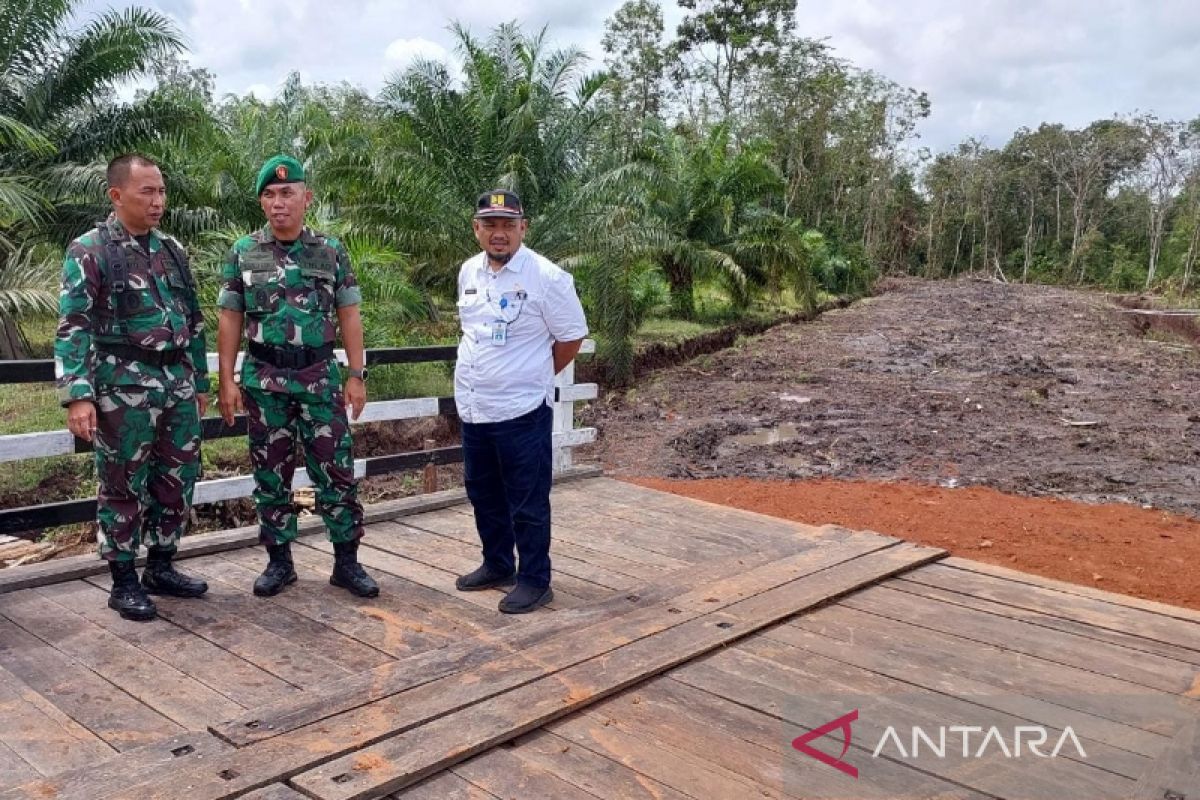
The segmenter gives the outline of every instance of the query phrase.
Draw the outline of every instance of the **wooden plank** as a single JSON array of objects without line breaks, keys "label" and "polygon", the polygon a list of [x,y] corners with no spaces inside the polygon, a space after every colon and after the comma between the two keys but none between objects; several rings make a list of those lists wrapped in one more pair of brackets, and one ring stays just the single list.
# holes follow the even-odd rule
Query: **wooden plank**
[{"label": "wooden plank", "polygon": [[[572,574],[582,574],[584,570],[590,571],[602,583],[616,587],[622,582],[641,582],[668,572],[667,568],[613,555],[568,541],[557,535],[552,535],[552,556],[557,564],[566,557],[576,571]],[[460,513],[459,508],[449,509],[437,515],[425,515],[404,520],[407,526],[449,537],[479,549],[480,543],[472,510],[466,506]],[[437,517],[437,526],[426,524],[429,516]]]},{"label": "wooden plank", "polygon": [[0,463],[10,461],[69,454],[75,453],[75,436],[68,431],[63,430],[4,435],[0,437]]},{"label": "wooden plank", "polygon": [[32,779],[0,792],[0,800],[94,800],[119,789],[128,783],[162,778],[173,770],[191,765],[198,766],[222,751],[231,750],[230,746],[207,734],[192,732],[158,741],[123,752],[117,757],[58,773],[48,777]]},{"label": "wooden plank", "polygon": [[[144,800],[176,797],[184,785],[195,800],[230,797],[284,779],[303,792],[320,798],[333,785],[335,793],[374,797],[394,791],[541,724],[703,652],[834,596],[941,555],[941,551],[902,545],[874,551],[878,537],[865,536],[853,543],[842,543],[801,559],[785,559],[657,606],[623,615],[602,629],[580,629],[477,668],[433,682],[278,737],[243,747],[202,770],[179,770],[168,785],[141,783],[111,797]],[[327,759],[355,753],[307,775],[321,790],[302,784],[296,774]],[[549,658],[556,654],[560,664],[574,665],[554,673]],[[381,751],[361,749],[387,738]],[[583,647],[602,654],[584,661]],[[443,762],[448,747],[453,758]],[[681,617],[691,621],[674,624]]]},{"label": "wooden plank", "polygon": [[223,718],[241,713],[243,707],[189,676],[128,643],[99,626],[38,594],[36,589],[9,594],[0,610],[6,617],[52,647],[96,673],[144,704],[189,730],[203,730],[213,717]]},{"label": "wooden plank", "polygon": [[[443,596],[443,603],[456,608],[470,605],[496,613],[498,602],[503,593],[499,591],[459,592],[454,587],[455,575],[451,572],[398,556],[372,546],[368,536],[358,551],[358,559],[367,569],[383,572],[437,592]],[[327,546],[315,548],[323,553],[332,552]]]},{"label": "wooden plank", "polygon": [[1151,656],[1153,660],[1160,658],[1200,668],[1200,651],[1193,650],[1162,642],[1057,616],[1047,612],[1021,608],[987,599],[909,581],[898,578],[890,583],[890,587],[906,593],[1021,621],[1091,640],[1097,640]]},{"label": "wooden plank", "polygon": [[[646,540],[636,542],[639,546],[660,551],[668,555],[675,555],[678,549],[672,544],[675,538],[701,541],[718,551],[759,546],[767,542],[782,543],[796,539],[801,526],[784,521],[717,507],[710,513],[710,506],[605,479],[586,489],[580,486],[564,487],[559,494],[555,512],[566,523],[572,524],[598,514],[609,520],[617,531],[627,526],[650,527],[652,535]],[[670,504],[670,509],[655,508],[664,496]]]},{"label": "wooden plank", "polygon": [[593,502],[586,506],[556,502],[552,499],[553,535],[582,546],[598,549],[631,559],[638,559],[672,569],[702,560],[704,556],[723,557],[733,554],[735,549],[723,543],[710,547],[710,542],[704,542],[702,549],[690,544],[695,530],[683,525],[678,529],[649,522],[643,519],[636,522],[612,515],[605,504]]},{"label": "wooden plank", "polygon": [[[568,431],[574,429],[574,402],[570,395],[570,390],[575,381],[575,364],[573,360],[554,376],[555,394],[555,401],[552,406],[553,411],[552,428],[553,432]],[[572,461],[572,451],[568,448],[555,448],[552,453],[552,472],[571,466]]]},{"label": "wooden plank", "polygon": [[559,777],[589,792],[593,796],[607,800],[635,800],[649,798],[656,800],[689,800],[694,796],[685,794],[623,763],[593,751],[549,730],[540,729],[512,742],[509,752],[522,761]]},{"label": "wooden plank", "polygon": [[692,587],[746,572],[774,560],[775,553],[753,553],[741,559],[710,564],[673,573],[659,581],[595,604],[554,614],[524,618],[494,634],[484,634],[445,648],[385,665],[341,681],[335,690],[327,691],[307,702],[290,701],[275,703],[211,729],[222,738],[239,746],[266,739],[379,700],[453,673],[481,666],[496,659],[527,650],[553,636],[592,626],[636,608],[645,608],[687,591]]},{"label": "wooden plank", "polygon": [[[643,580],[658,572],[680,569],[689,566],[692,562],[670,557],[637,546],[633,540],[652,531],[634,526],[619,526],[614,522],[609,522],[599,513],[588,519],[573,521],[569,524],[560,519],[552,524],[552,549],[565,545],[579,550],[581,560],[603,560],[615,569],[628,571],[630,563],[639,571],[638,575]],[[458,515],[470,521],[471,530],[474,530],[473,512],[469,505],[447,509],[445,513]],[[422,525],[422,521],[406,521],[418,527]]]},{"label": "wooden plank", "polygon": [[596,484],[588,493],[594,505],[600,499],[603,505],[621,509],[623,517],[629,511],[635,512],[644,509],[667,519],[703,520],[723,531],[738,532],[761,532],[784,540],[811,535],[818,527],[764,514],[643,487],[625,481],[607,479]]},{"label": "wooden plank", "polygon": [[[639,736],[620,720],[600,720],[588,714],[571,716],[568,721],[554,725],[552,730],[577,747],[605,757],[647,776],[659,783],[665,783],[689,797],[705,800],[745,800],[750,797],[777,800],[785,796],[776,788],[771,788],[753,778],[684,749],[671,746],[647,736]],[[739,753],[744,749],[731,742],[730,749]]]},{"label": "wooden plank", "polygon": [[502,800],[495,795],[473,784],[452,772],[444,772],[390,796],[394,800]]},{"label": "wooden plank", "polygon": [[9,786],[35,779],[39,775],[35,769],[2,742],[0,742],[0,791]]},{"label": "wooden plank", "polygon": [[1195,650],[1200,650],[1200,624],[1186,621],[1139,609],[1032,585],[1019,583],[971,571],[936,565],[908,578],[914,582],[984,598],[1026,609],[1039,610],[1099,627],[1106,628]]},{"label": "wooden plank", "polygon": [[141,703],[90,670],[83,667],[6,619],[0,619],[0,665],[41,695],[67,715],[115,748],[123,751],[180,733],[181,726]]},{"label": "wooden plank", "polygon": [[[654,520],[648,515],[622,515],[606,500],[602,505],[595,501],[591,510],[568,506],[557,506],[552,509],[553,522],[556,530],[564,526],[573,534],[575,530],[588,527],[590,535],[597,528],[610,530],[617,541],[668,557],[693,563],[706,557],[724,557],[748,549],[746,544],[714,532],[712,524],[690,525],[681,518],[670,520]],[[653,529],[648,531],[631,526],[635,520]],[[775,544],[774,540],[762,544]]]},{"label": "wooden plank", "polygon": [[[860,770],[859,780],[841,784],[849,788],[874,780],[875,771],[890,759],[874,759],[869,757],[883,736],[889,718],[899,725],[919,725],[929,730],[943,724],[975,724],[976,717],[933,718],[924,710],[879,694],[864,684],[847,684],[835,669],[838,680],[829,680],[822,674],[765,658],[754,658],[741,650],[745,643],[688,665],[672,673],[672,678],[753,709],[769,709],[786,721],[784,741],[797,731],[812,730],[846,713],[848,702],[861,711],[855,725],[855,754],[849,758]],[[987,751],[982,759],[924,759],[914,766],[941,779],[990,797],[1049,797],[1096,798],[1119,797],[1133,781],[1066,757],[1038,760],[1038,769],[1032,770],[1019,760],[1003,757],[998,748]],[[821,771],[835,776],[840,774],[825,767]],[[979,725],[988,725],[988,718],[981,715]]]},{"label": "wooden plank", "polygon": [[[19,460],[77,453],[77,441],[73,434],[64,430],[0,435],[0,463]],[[349,420],[353,426],[371,422],[396,421],[439,416],[439,397],[426,397],[382,401],[373,401],[366,403],[358,420]],[[555,431],[555,447],[570,448],[595,441],[595,428],[562,428]],[[573,400],[594,399],[598,390],[594,383],[563,387],[558,397]],[[218,430],[205,436],[205,440],[244,434],[244,430]],[[238,421],[244,420],[244,415],[237,415]]]},{"label": "wooden plank", "polygon": [[[382,523],[374,529],[373,544],[389,551],[431,563],[418,554],[424,552],[438,552],[447,551],[468,564],[478,565],[482,558],[480,541],[474,527],[473,518],[456,514],[452,517],[431,521],[426,517]],[[552,541],[550,551],[553,564],[554,585],[570,589],[575,581],[584,581],[575,593],[584,596],[599,591],[606,595],[614,590],[628,587],[637,582],[636,578],[584,562],[564,552],[560,542]],[[569,578],[567,584],[560,583],[563,577]]]},{"label": "wooden plank", "polygon": [[106,606],[107,593],[83,580],[36,589],[40,594],[69,609],[154,657],[190,675],[246,709],[283,698],[297,696],[297,688],[192,632],[173,624],[148,624],[124,619]]},{"label": "wooden plank", "polygon": [[[201,601],[162,597],[156,598],[159,616],[212,642],[284,681],[303,688],[326,681],[336,681],[355,671],[310,649],[309,643],[320,638],[311,636],[312,630],[304,631],[309,642],[297,641],[291,634],[309,626],[298,621],[311,622],[289,612],[296,619],[290,619],[279,609],[247,593],[241,594],[214,587]],[[88,581],[105,587],[95,577]],[[387,657],[370,650],[378,656],[381,661]],[[357,647],[362,648],[358,643],[350,642]]]},{"label": "wooden plank", "polygon": [[[85,728],[59,713],[24,683],[5,669],[0,668],[0,718],[4,719],[0,731],[0,744],[43,775],[103,760],[115,755],[116,751]],[[0,766],[5,761],[0,756]]]},{"label": "wooden plank", "polygon": [[1149,695],[1147,688],[1176,695],[1186,692],[1192,686],[1195,670],[1190,665],[1147,657],[1143,654],[1102,641],[1063,633],[1005,617],[910,594],[884,586],[845,600],[845,605],[883,617],[958,636],[963,640],[988,644],[1082,670],[1125,683],[1125,694]]},{"label": "wooden plank", "polygon": [[1072,594],[1141,610],[1190,622],[1200,623],[1200,611],[1103,590],[1088,586],[1060,581],[999,566],[957,557],[950,557],[940,562],[945,566],[1039,587],[1068,594]]},{"label": "wooden plank", "polygon": [[1200,796],[1200,715],[1195,702],[1189,702],[1190,716],[1180,727],[1168,746],[1154,762],[1149,765],[1129,797],[1133,800],[1192,800]]},{"label": "wooden plank", "polygon": [[[818,703],[829,702],[826,708],[836,716],[835,705],[852,704],[872,720],[868,740],[878,743],[888,722],[898,726],[917,725],[928,731],[950,723],[977,725],[986,730],[993,728],[1011,733],[1018,725],[1039,724],[1051,729],[1050,741],[1056,741],[1063,729],[1050,726],[1047,720],[1014,715],[992,707],[971,697],[933,690],[803,648],[763,637],[753,637],[727,652],[713,655],[712,665],[724,670],[747,675],[762,683],[780,689],[784,680],[794,681],[796,697],[810,698],[825,695]],[[1099,769],[1133,780],[1144,768],[1150,757],[1133,752],[1121,743],[1107,744],[1091,736],[1090,728],[1080,728],[1075,732],[1087,755],[1084,759],[1071,750],[1064,751],[1062,757],[1077,762],[1069,771]],[[1021,778],[1020,764],[1005,756],[1000,761],[1015,768],[1012,774],[1002,778],[1004,782],[1012,781],[1015,785],[1005,788],[1003,783],[990,786],[976,784],[975,788],[1000,794],[1014,791]],[[949,779],[957,779],[953,772],[939,773]]]},{"label": "wooden plank", "polygon": [[273,784],[273,785],[256,790],[244,795],[242,800],[308,800],[302,794],[284,784]]},{"label": "wooden plank", "polygon": [[596,795],[580,788],[558,776],[519,758],[506,748],[495,748],[454,767],[455,774],[498,797],[549,798],[556,800],[596,800]]},{"label": "wooden plank", "polygon": [[[291,779],[294,786],[324,800],[359,800],[398,789],[499,743],[508,740],[774,622],[870,582],[941,555],[941,551],[900,545],[823,569],[766,589],[753,578],[746,580],[745,599],[631,643],[609,653],[532,681],[525,685],[391,737],[352,756],[341,757]],[[704,599],[677,598],[673,606],[685,611]],[[756,571],[761,581],[782,561]]]},{"label": "wooden plank", "polygon": [[[384,572],[379,577],[393,586],[391,598],[384,598],[382,606],[389,607],[393,604],[407,608],[411,614],[428,615],[430,630],[443,630],[457,638],[464,634],[474,634],[502,627],[514,621],[511,616],[497,614],[494,606],[490,606],[485,610],[469,604],[447,604],[444,593]],[[295,556],[298,562],[303,562],[315,570],[324,569],[327,573],[332,561],[328,550],[308,543],[321,544],[322,537],[314,537],[297,550]],[[356,602],[349,594],[343,594],[348,602]],[[377,598],[372,600],[372,604],[380,604]]]},{"label": "wooden plank", "polygon": [[[372,537],[371,546],[435,567],[448,570],[458,575],[469,573],[481,564],[480,550],[453,539],[435,535],[393,522],[380,524],[383,535]],[[615,587],[604,586],[586,578],[562,570],[552,553],[554,563],[552,582],[556,595],[563,591],[582,601],[598,600],[608,596]]]},{"label": "wooden plank", "polygon": [[1156,755],[1164,745],[1164,736],[1116,721],[1111,699],[1114,681],[1097,687],[1094,675],[1013,652],[998,646],[984,645],[861,612],[838,603],[762,633],[762,638],[797,647],[927,689],[970,700],[974,703],[1060,728],[1070,726],[1101,742],[1147,756]]},{"label": "wooden plank", "polygon": [[[0,570],[0,594],[21,589],[61,582],[108,572],[107,563],[93,556],[86,555],[52,560],[47,562]],[[402,498],[370,505],[364,508],[364,521],[368,524],[379,521],[446,507],[466,502],[465,492],[461,487],[439,492]],[[257,525],[230,530],[186,536],[180,541],[179,558],[209,554],[258,544],[259,530]],[[564,485],[595,478],[603,472],[596,465],[577,465],[554,477],[555,486]],[[300,532],[323,529],[323,523],[318,516],[300,520]],[[143,556],[138,559],[139,566],[145,561]]]},{"label": "wooden plank", "polygon": [[556,401],[564,403],[569,402],[575,402],[598,399],[599,394],[599,389],[598,384],[592,383],[584,383],[580,384],[569,383],[557,387]]},{"label": "wooden plank", "polygon": [[[622,761],[647,770],[652,777],[687,789],[701,797],[771,797],[794,796],[803,788],[804,797],[845,797],[850,784],[836,772],[814,761],[802,760],[789,747],[778,718],[667,678],[660,678],[630,689],[621,695],[550,726],[550,730],[579,745]],[[982,797],[907,766],[889,761],[872,770],[868,780],[853,782],[853,797]],[[714,774],[719,784],[732,784],[728,789],[711,795],[703,790]]]},{"label": "wooden plank", "polygon": [[[344,590],[328,585],[329,559],[307,547],[293,547],[293,556],[297,572],[320,587],[312,591],[284,591],[269,600],[316,621],[392,657],[400,657],[441,647],[491,627],[455,623],[425,610],[407,590],[413,585],[382,572],[375,575],[381,586],[381,595],[366,602],[352,596]],[[258,571],[233,560],[224,573],[224,579],[235,580],[228,570],[235,570],[238,581],[256,575]],[[227,559],[241,555],[235,551]]]},{"label": "wooden plank", "polygon": [[[386,654],[343,635],[318,621],[311,619],[252,594],[253,577],[239,587],[231,581],[219,581],[198,603],[174,598],[155,598],[161,613],[165,606],[168,613],[176,616],[185,615],[187,619],[215,614],[220,617],[245,620],[287,641],[304,653],[304,658],[315,662],[323,658],[326,665],[336,665],[342,671],[359,672],[390,660]],[[186,568],[203,577],[214,576],[231,569],[224,558],[214,555],[191,561]],[[289,592],[322,591],[328,587],[328,575],[312,581],[303,579],[288,588]],[[264,552],[260,550],[260,564],[264,567],[267,559]]]},{"label": "wooden plank", "polygon": [[[109,569],[106,562],[93,555],[84,555],[56,559],[45,562],[0,570],[0,594],[30,588],[49,585],[107,573]],[[258,527],[254,526],[184,537],[180,542],[178,559],[183,559],[231,548],[239,548],[258,541]],[[139,566],[145,563],[144,553],[138,560]]]},{"label": "wooden plank", "polygon": [[[438,591],[461,602],[469,603],[488,609],[497,609],[499,599],[512,588],[502,587],[477,592],[461,592],[455,588],[455,579],[464,572],[440,566],[431,565],[419,560],[408,558],[369,544],[359,549],[359,561],[365,565],[373,566]],[[564,589],[560,590],[556,585],[554,600],[545,607],[551,610],[576,607],[592,601]],[[326,541],[314,540],[309,545],[319,551],[332,554],[332,545]],[[469,569],[477,567],[479,563],[473,563]],[[465,570],[466,565],[459,564]]]}]

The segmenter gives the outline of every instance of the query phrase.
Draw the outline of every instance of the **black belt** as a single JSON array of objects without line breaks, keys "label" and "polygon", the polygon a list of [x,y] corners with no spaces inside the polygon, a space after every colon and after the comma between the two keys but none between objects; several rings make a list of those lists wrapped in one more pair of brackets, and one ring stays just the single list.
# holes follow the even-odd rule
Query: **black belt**
[{"label": "black belt", "polygon": [[131,345],[112,343],[97,343],[96,348],[98,352],[127,360],[134,361],[159,367],[178,364],[184,359],[186,353],[183,349],[151,350]]},{"label": "black belt", "polygon": [[250,341],[247,348],[250,355],[257,359],[277,368],[286,369],[301,369],[329,359],[334,355],[334,348],[332,344],[328,344],[318,347],[278,347]]}]

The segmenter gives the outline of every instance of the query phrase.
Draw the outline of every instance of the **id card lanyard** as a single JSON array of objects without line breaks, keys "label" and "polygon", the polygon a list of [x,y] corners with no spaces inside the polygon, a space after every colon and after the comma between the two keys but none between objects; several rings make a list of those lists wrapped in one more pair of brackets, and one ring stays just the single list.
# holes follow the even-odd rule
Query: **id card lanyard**
[{"label": "id card lanyard", "polygon": [[[515,323],[520,317],[527,294],[524,290],[518,289],[513,291],[501,293],[498,303],[493,303],[490,290],[486,291],[487,301],[494,308],[498,306],[500,314],[492,323],[490,340],[493,347],[503,346],[507,343],[509,326]],[[511,319],[507,319],[508,312],[515,305],[517,313]]]}]

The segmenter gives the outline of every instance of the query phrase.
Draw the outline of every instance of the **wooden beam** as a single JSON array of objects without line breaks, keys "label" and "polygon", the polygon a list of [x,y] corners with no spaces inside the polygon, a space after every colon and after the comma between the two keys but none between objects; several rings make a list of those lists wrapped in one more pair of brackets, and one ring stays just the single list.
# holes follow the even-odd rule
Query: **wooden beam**
[{"label": "wooden beam", "polygon": [[[93,556],[85,555],[52,560],[45,562],[0,570],[0,594],[26,588],[46,585],[107,572],[107,563]],[[465,490],[458,488],[432,494],[408,497],[367,506],[364,510],[364,524],[371,523],[448,507],[467,502]],[[258,544],[259,529],[257,525],[182,537],[179,547],[179,558],[188,558]],[[555,485],[601,476],[602,469],[594,465],[581,465],[555,477]],[[324,524],[319,518],[300,519],[299,528],[301,532],[317,530]],[[93,518],[95,501],[71,501],[91,504]],[[144,564],[144,555],[137,561]]]},{"label": "wooden beam", "polygon": [[152,780],[190,763],[200,762],[220,752],[232,749],[229,745],[206,733],[189,732],[152,744],[125,751],[115,758],[60,772],[51,776],[40,778],[0,791],[0,800],[44,800],[48,798],[98,798],[121,788],[124,784],[141,780]]},{"label": "wooden beam", "polygon": [[312,797],[322,800],[365,800],[401,789],[496,745],[516,737],[796,613],[868,583],[939,556],[942,552],[905,544],[828,568],[671,628],[659,635],[640,639],[603,656],[541,678],[518,688],[441,717],[291,778],[291,784]]},{"label": "wooden beam", "polygon": [[[902,544],[873,550],[866,538],[815,549],[806,559],[784,559],[669,602],[632,612],[584,631],[576,630],[516,654],[262,742],[253,743],[199,768],[176,771],[168,781],[128,786],[111,800],[172,800],[184,792],[196,800],[237,797],[253,789],[284,780],[310,797],[378,797],[639,681],[833,597],[943,555],[942,551]],[[604,652],[580,661],[580,646]],[[322,769],[311,769],[335,758]],[[382,741],[380,748],[363,749]]]},{"label": "wooden beam", "polygon": [[1130,796],[1130,800],[1197,800],[1200,796],[1200,704],[1187,699],[1191,713],[1163,752],[1147,769]]},{"label": "wooden beam", "polygon": [[489,632],[438,650],[419,654],[347,679],[333,689],[310,698],[288,699],[253,709],[242,716],[209,728],[215,735],[239,747],[272,738],[341,713],[384,699],[445,676],[483,665],[490,661],[528,650],[544,640],[602,623],[636,609],[644,609],[685,592],[697,585],[730,579],[779,557],[778,553],[764,551],[735,559],[724,559],[686,568],[664,575],[650,583],[615,594],[610,599],[531,620],[526,624],[509,628],[501,638]]}]

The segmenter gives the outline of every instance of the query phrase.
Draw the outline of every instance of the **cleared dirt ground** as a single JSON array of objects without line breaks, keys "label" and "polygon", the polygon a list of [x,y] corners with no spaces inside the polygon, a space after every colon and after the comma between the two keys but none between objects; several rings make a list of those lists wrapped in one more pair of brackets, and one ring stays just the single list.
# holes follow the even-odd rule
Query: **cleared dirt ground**
[{"label": "cleared dirt ground", "polygon": [[615,475],[652,486],[815,524],[830,522],[874,530],[944,547],[956,554],[1075,582],[1200,609],[1200,352],[1187,332],[1161,331],[1099,293],[963,279],[957,282],[894,281],[878,296],[806,323],[780,326],[729,349],[651,374],[630,392],[606,394],[584,412],[584,422],[600,428],[600,441],[581,457],[599,460]]}]

